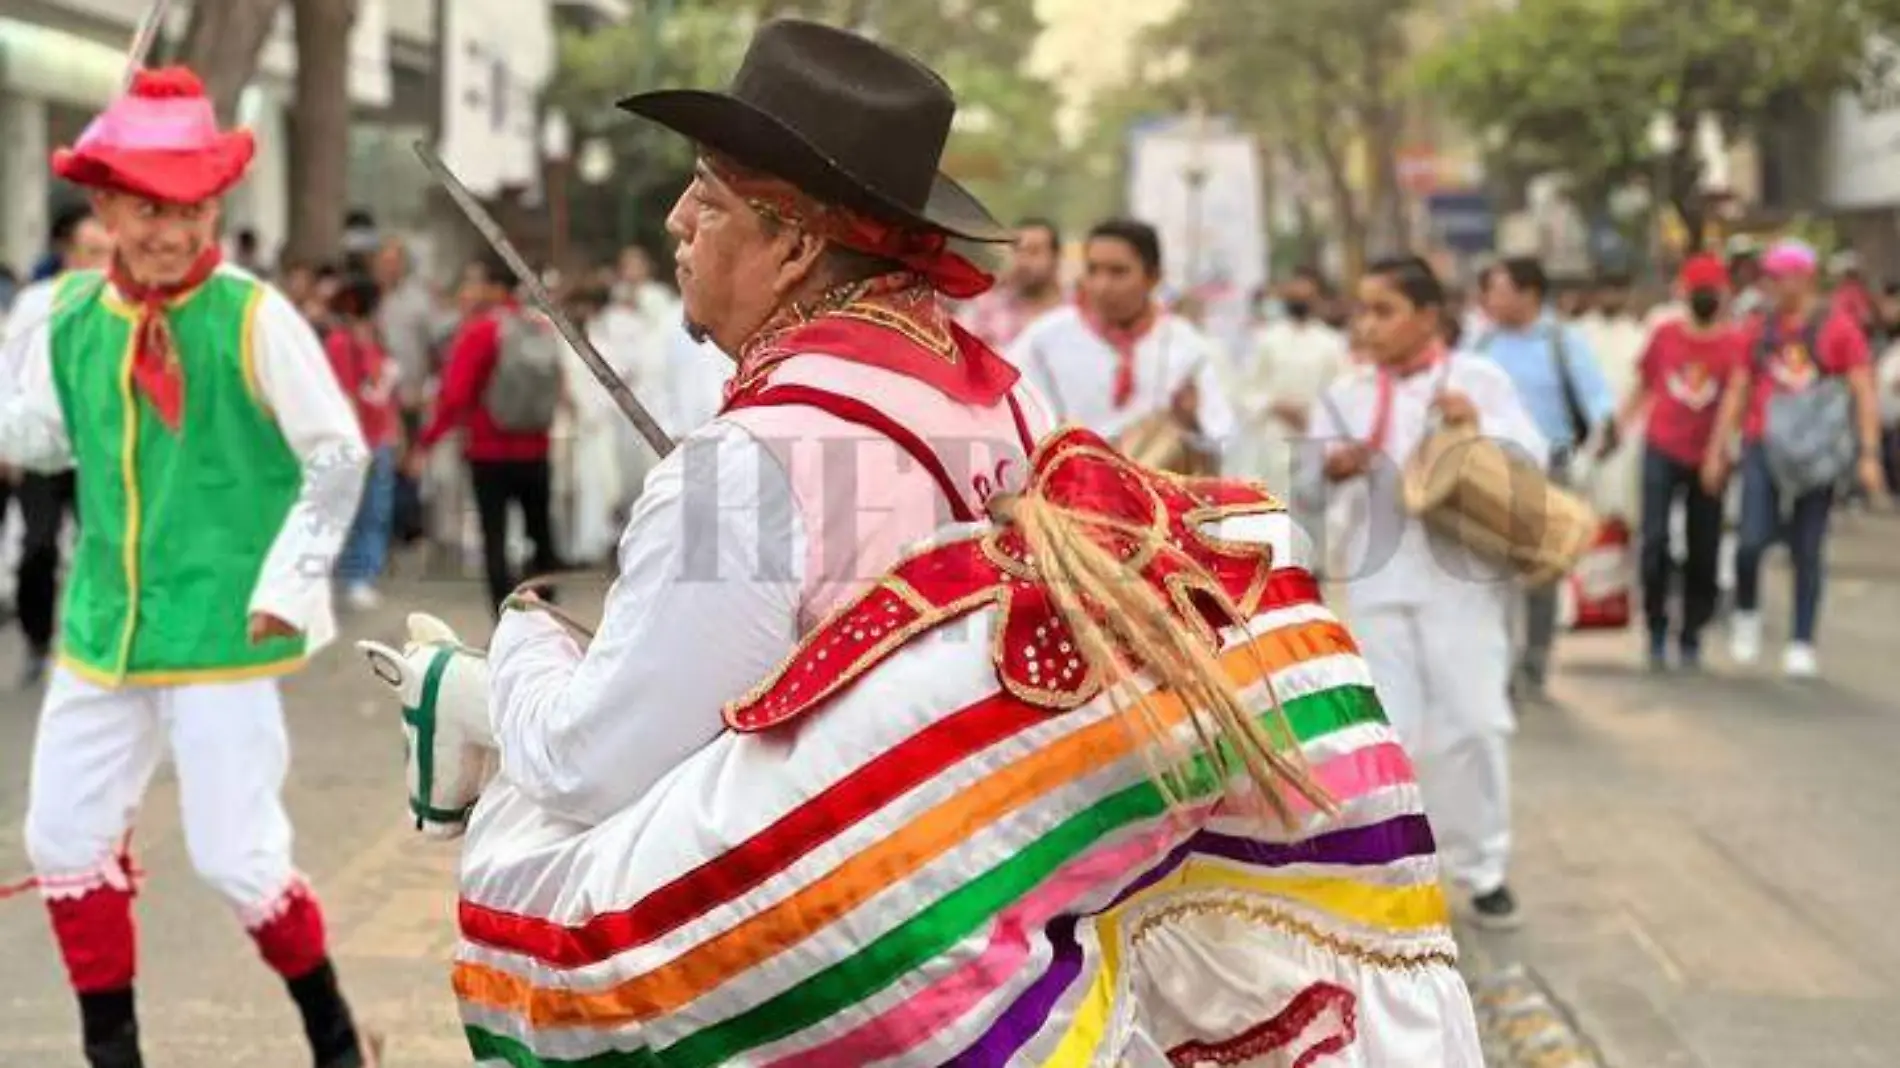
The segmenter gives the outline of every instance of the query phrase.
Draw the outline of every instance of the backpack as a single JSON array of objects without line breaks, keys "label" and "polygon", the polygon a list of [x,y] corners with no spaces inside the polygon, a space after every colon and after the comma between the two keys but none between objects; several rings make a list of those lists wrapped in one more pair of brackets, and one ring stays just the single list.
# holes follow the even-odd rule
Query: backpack
[{"label": "backpack", "polygon": [[[1770,472],[1777,489],[1792,496],[1836,486],[1852,475],[1859,458],[1859,444],[1854,429],[1854,401],[1850,387],[1841,375],[1829,374],[1798,392],[1773,391],[1773,383],[1758,381],[1757,388],[1769,389],[1762,443]],[[1768,317],[1753,357],[1758,379],[1766,378],[1769,363],[1781,346],[1778,316]],[[1819,367],[1819,339],[1825,320],[1824,313],[1815,315],[1804,329],[1804,342],[1811,357]]]},{"label": "backpack", "polygon": [[499,316],[499,354],[492,374],[482,396],[482,405],[495,425],[504,432],[521,433],[544,432],[552,428],[562,388],[563,341],[550,323],[540,316],[509,312]]}]

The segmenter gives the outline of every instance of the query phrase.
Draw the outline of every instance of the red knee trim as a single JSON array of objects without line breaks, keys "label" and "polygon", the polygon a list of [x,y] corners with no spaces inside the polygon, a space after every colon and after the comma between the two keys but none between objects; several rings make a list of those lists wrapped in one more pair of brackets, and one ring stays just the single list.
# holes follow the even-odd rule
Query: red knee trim
[{"label": "red knee trim", "polygon": [[81,994],[124,989],[132,984],[136,969],[136,934],[132,908],[132,892],[103,885],[78,896],[48,898],[46,904],[57,941],[74,989]]},{"label": "red knee trim", "polygon": [[320,906],[307,886],[301,882],[295,882],[264,912],[269,918],[250,931],[262,957],[271,968],[286,979],[296,979],[308,974],[322,964],[327,955],[325,926]]}]

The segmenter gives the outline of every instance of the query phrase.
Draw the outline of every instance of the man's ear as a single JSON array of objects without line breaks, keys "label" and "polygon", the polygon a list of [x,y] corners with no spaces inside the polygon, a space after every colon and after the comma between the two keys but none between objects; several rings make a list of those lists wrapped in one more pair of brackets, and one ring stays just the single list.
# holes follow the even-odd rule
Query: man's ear
[{"label": "man's ear", "polygon": [[814,276],[820,270],[820,262],[828,245],[827,241],[800,228],[789,228],[779,236],[785,243],[778,275],[778,290],[783,295],[795,293],[806,280]]}]

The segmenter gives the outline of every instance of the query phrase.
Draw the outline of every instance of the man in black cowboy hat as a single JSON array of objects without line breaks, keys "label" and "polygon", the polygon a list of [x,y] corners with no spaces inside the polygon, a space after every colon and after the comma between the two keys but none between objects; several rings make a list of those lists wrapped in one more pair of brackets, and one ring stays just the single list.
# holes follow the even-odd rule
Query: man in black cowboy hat
[{"label": "man in black cowboy hat", "polygon": [[721,731],[721,707],[755,687],[826,613],[880,576],[907,546],[949,520],[975,520],[990,494],[1019,484],[1035,440],[1050,424],[1011,366],[952,321],[943,298],[968,298],[987,289],[992,279],[950,242],[1007,242],[1013,236],[938,167],[956,104],[941,78],[907,56],[847,32],[789,19],[762,26],[728,92],[673,90],[633,96],[622,107],[690,137],[700,148],[695,176],[667,219],[689,328],[736,361],[722,411],[654,470],[619,546],[620,578],[608,596],[598,636],[584,652],[525,595],[511,600],[491,643],[492,715],[508,776],[546,809],[592,825],[620,810]]}]

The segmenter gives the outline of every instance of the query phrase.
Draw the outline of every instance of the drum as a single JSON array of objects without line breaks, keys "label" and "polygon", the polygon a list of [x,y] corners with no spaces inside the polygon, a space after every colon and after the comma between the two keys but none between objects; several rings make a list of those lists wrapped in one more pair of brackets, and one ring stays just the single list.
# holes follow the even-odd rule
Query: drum
[{"label": "drum", "polygon": [[1467,426],[1438,428],[1426,437],[1405,468],[1403,483],[1404,502],[1409,512],[1421,518],[1429,528],[1467,547],[1481,558],[1508,568],[1523,585],[1534,587],[1550,584],[1569,572],[1592,543],[1599,520],[1584,498],[1552,483],[1540,465]]},{"label": "drum", "polygon": [[1122,433],[1115,443],[1121,453],[1143,467],[1188,476],[1211,476],[1219,474],[1217,458],[1194,447],[1184,426],[1168,411],[1162,411],[1138,422]]}]

